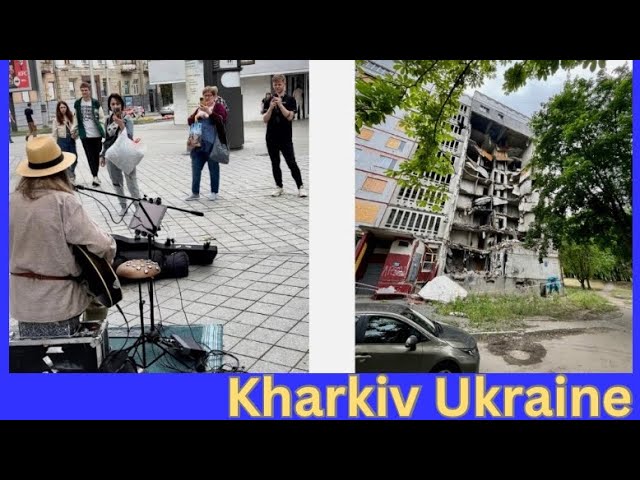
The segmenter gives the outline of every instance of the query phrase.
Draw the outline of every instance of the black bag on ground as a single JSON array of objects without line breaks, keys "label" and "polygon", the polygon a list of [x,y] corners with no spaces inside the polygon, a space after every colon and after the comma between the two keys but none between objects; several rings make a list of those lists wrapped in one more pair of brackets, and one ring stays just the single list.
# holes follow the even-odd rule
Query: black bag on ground
[{"label": "black bag on ground", "polygon": [[186,252],[180,251],[164,256],[164,263],[160,274],[160,278],[180,278],[187,277],[189,272],[189,258]]}]

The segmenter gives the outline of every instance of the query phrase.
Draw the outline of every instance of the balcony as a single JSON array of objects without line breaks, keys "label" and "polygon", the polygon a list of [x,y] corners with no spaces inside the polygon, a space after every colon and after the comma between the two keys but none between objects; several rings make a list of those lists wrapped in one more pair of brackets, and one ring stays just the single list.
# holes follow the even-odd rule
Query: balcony
[{"label": "balcony", "polygon": [[137,68],[135,61],[131,60],[123,60],[121,64],[121,72],[125,73],[135,71]]},{"label": "balcony", "polygon": [[42,74],[53,73],[54,69],[53,64],[51,60],[46,60],[41,62],[41,72]]}]

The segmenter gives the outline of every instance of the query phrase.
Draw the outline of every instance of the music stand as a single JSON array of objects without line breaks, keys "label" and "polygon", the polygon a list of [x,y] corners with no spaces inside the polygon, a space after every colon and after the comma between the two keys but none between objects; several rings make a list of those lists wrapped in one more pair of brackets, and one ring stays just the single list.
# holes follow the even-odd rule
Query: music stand
[{"label": "music stand", "polygon": [[139,200],[131,221],[129,225],[129,228],[137,232],[143,232],[153,237],[156,236],[160,228],[161,223],[167,210],[167,206],[150,202],[150,201]]},{"label": "music stand", "polygon": [[[198,216],[203,216],[203,212],[193,211],[171,206],[162,205],[160,197],[155,200],[148,198],[135,198],[76,185],[75,190],[85,190],[129,200],[136,202],[137,207],[129,226],[138,235],[147,236],[148,242],[148,259],[151,260],[154,239],[157,235],[167,209],[177,210]],[[145,333],[144,324],[143,309],[144,301],[142,297],[141,280],[138,280],[140,304],[140,313],[141,331],[139,336],[131,347],[126,350],[136,350],[142,344],[143,369],[145,370],[167,353],[179,363],[189,369],[194,368],[178,358],[169,350],[159,343],[163,339],[156,329],[154,321],[153,280],[153,275],[146,279],[149,283],[150,315],[150,331]],[[146,343],[153,343],[164,352],[149,364],[146,363]]]},{"label": "music stand", "polygon": [[[158,341],[162,339],[160,333],[156,328],[154,321],[154,297],[153,293],[154,285],[154,275],[146,278],[148,285],[150,312],[150,328],[148,332],[145,332],[144,318],[143,310],[144,302],[142,295],[141,280],[138,280],[140,319],[140,325],[141,331],[138,338],[130,348],[135,352],[139,346],[142,346],[142,368],[145,370],[166,354],[170,352],[163,347]],[[154,239],[158,234],[162,220],[168,207],[155,203],[151,200],[143,200],[141,199],[137,201],[137,207],[129,226],[129,228],[135,231],[136,235],[140,234],[147,237],[148,243],[148,259],[152,262],[152,250]],[[146,357],[146,343],[153,343],[164,352],[155,358],[151,363],[147,364]],[[175,360],[179,360],[172,355]]]}]

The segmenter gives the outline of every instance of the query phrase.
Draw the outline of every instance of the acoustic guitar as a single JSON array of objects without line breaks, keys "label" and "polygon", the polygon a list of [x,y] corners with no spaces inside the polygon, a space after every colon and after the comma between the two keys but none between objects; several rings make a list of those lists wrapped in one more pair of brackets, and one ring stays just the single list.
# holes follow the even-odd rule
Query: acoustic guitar
[{"label": "acoustic guitar", "polygon": [[120,282],[110,263],[104,259],[97,256],[89,251],[86,246],[72,245],[75,257],[82,269],[81,279],[86,282],[89,292],[99,302],[106,307],[112,307],[123,299],[120,286]]}]

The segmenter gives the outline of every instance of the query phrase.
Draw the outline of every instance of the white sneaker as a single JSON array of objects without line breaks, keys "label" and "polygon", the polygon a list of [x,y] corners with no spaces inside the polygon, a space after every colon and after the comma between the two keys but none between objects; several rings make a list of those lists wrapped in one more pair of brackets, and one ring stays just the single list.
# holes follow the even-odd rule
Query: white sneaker
[{"label": "white sneaker", "polygon": [[100,180],[96,175],[94,178],[93,176],[93,181],[92,185],[95,186],[100,186],[101,184]]},{"label": "white sneaker", "polygon": [[217,194],[213,192],[212,192],[208,195],[208,199],[211,201],[215,201],[217,198]]},{"label": "white sneaker", "polygon": [[305,186],[301,186],[299,190],[299,197],[307,197],[308,195],[304,187]]},{"label": "white sneaker", "polygon": [[281,196],[283,193],[283,189],[282,187],[278,187],[272,192],[271,196],[276,197]]},{"label": "white sneaker", "polygon": [[186,200],[184,201],[192,201],[197,200],[201,197],[200,196],[199,194],[192,194],[184,199]]}]

